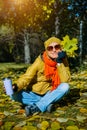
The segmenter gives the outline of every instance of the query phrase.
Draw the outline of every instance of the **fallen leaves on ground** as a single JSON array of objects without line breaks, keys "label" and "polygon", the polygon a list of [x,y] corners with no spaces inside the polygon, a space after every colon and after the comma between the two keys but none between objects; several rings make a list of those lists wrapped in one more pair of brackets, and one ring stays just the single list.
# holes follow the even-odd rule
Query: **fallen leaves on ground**
[{"label": "fallen leaves on ground", "polygon": [[[16,70],[16,68],[12,69],[12,68],[5,69],[0,70],[0,80],[1,78],[0,85],[0,130],[87,130],[87,69],[84,65],[84,67],[81,71],[80,68],[78,72],[74,72],[72,73],[72,77],[70,83],[70,91],[68,95],[66,96],[54,106],[54,111],[50,113],[45,112],[45,113],[36,114],[28,117],[26,117],[24,108],[23,108],[22,104],[14,101],[8,96],[4,94],[4,92],[2,80],[3,77],[8,76],[12,78],[13,82],[25,71],[25,65],[23,70],[23,66],[21,67],[18,66]],[[4,68],[4,66],[2,67]]]}]

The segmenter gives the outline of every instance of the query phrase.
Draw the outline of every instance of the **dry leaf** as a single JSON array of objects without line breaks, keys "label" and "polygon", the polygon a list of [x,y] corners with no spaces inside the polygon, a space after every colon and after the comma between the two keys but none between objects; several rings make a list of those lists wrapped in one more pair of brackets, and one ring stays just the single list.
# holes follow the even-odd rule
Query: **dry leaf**
[{"label": "dry leaf", "polygon": [[25,112],[25,110],[23,109],[21,109],[17,112],[20,114],[26,113]]},{"label": "dry leaf", "polygon": [[51,130],[60,130],[61,126],[60,128],[60,123],[55,121],[51,123]]},{"label": "dry leaf", "polygon": [[49,123],[46,121],[42,121],[41,124],[41,128],[44,130],[45,130],[49,127]]},{"label": "dry leaf", "polygon": [[22,121],[18,123],[15,127],[20,127],[26,125],[26,121]]},{"label": "dry leaf", "polygon": [[65,129],[68,130],[78,130],[80,129],[76,126],[69,126]]},{"label": "dry leaf", "polygon": [[87,109],[85,108],[81,108],[80,111],[82,113],[87,113]]},{"label": "dry leaf", "polygon": [[87,120],[87,117],[78,115],[76,117],[79,122],[83,122],[86,118]]},{"label": "dry leaf", "polygon": [[24,128],[23,126],[21,130],[37,130],[37,128],[33,126],[24,126]]},{"label": "dry leaf", "polygon": [[57,121],[62,122],[67,122],[68,120],[68,118],[63,118],[59,117],[58,116]]}]

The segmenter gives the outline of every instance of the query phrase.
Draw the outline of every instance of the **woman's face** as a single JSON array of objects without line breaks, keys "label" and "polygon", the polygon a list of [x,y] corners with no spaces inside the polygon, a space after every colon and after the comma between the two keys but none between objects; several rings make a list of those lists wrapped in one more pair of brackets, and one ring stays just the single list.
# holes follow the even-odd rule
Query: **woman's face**
[{"label": "woman's face", "polygon": [[59,44],[55,42],[51,43],[47,48],[46,51],[48,56],[52,59],[56,59],[58,56],[58,52],[62,51],[61,50],[60,44]]}]

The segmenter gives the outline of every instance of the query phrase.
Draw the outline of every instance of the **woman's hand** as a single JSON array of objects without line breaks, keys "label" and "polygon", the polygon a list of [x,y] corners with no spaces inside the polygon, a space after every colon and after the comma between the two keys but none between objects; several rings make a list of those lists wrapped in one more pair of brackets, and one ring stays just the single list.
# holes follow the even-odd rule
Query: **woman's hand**
[{"label": "woman's hand", "polygon": [[12,86],[13,90],[13,92],[17,92],[18,88],[17,84],[13,84]]},{"label": "woman's hand", "polygon": [[60,51],[58,54],[58,57],[56,61],[58,62],[56,63],[62,63],[63,58],[67,57],[66,56],[66,53],[64,51]]}]

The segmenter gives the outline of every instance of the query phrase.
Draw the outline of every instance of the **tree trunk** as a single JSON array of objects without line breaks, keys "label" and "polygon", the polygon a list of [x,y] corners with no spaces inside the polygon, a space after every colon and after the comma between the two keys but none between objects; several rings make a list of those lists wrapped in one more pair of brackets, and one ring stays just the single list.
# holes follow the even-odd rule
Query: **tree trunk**
[{"label": "tree trunk", "polygon": [[80,59],[80,66],[82,63],[82,40],[83,42],[82,35],[83,23],[83,21],[81,21],[80,24],[80,32],[79,43],[79,47],[80,51],[79,55]]},{"label": "tree trunk", "polygon": [[31,60],[30,53],[29,40],[29,34],[26,29],[24,32],[24,59],[25,63],[30,63]]},{"label": "tree trunk", "polygon": [[59,32],[59,21],[58,16],[56,16],[55,21],[55,35],[58,36]]},{"label": "tree trunk", "polygon": [[[58,36],[59,32],[59,21],[58,14],[56,14],[55,21],[55,35]],[[55,0],[54,5],[55,10],[57,7],[57,2]]]}]

